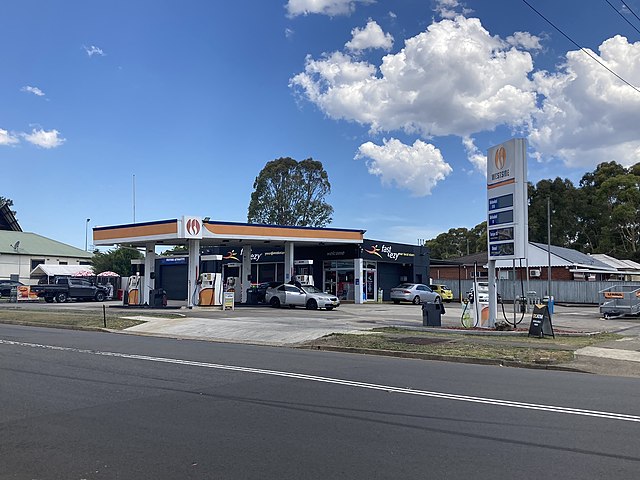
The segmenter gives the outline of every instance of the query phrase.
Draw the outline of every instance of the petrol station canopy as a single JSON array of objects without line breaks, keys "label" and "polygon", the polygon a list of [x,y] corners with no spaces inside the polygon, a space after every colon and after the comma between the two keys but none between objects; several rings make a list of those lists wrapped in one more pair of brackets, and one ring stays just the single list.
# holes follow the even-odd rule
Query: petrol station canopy
[{"label": "petrol station canopy", "polygon": [[262,244],[281,245],[288,243],[306,246],[340,244],[359,244],[363,242],[365,230],[310,227],[284,226],[212,221],[206,218],[184,216],[180,219],[176,219],[108,226],[93,227],[93,243],[97,246],[107,246],[118,245],[134,247],[144,247],[151,243],[160,246],[186,245],[191,240],[199,240],[201,246],[223,245],[229,243],[257,246]]}]

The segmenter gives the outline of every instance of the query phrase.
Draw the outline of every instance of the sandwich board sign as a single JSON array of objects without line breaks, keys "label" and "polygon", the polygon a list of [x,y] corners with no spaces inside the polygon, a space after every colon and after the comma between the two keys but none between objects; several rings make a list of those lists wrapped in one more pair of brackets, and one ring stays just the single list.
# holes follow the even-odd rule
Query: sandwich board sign
[{"label": "sandwich board sign", "polygon": [[551,336],[555,338],[551,320],[551,316],[547,305],[535,305],[534,308],[529,329],[528,336],[532,336],[542,338],[545,336]]}]

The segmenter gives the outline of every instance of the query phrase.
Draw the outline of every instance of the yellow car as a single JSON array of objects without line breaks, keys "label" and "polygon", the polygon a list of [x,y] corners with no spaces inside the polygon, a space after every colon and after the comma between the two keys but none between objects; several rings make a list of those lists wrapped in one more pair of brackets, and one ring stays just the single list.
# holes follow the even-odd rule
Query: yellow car
[{"label": "yellow car", "polygon": [[441,297],[444,302],[451,302],[453,299],[453,294],[451,289],[447,285],[439,284],[431,284],[430,287],[433,291],[438,293]]}]

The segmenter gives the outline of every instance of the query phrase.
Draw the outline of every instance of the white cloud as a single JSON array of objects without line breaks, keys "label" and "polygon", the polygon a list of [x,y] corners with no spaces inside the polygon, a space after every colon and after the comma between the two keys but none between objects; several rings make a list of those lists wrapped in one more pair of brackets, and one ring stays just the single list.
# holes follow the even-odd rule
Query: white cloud
[{"label": "white cloud", "polygon": [[457,0],[436,0],[435,8],[434,9],[442,19],[452,19],[461,14],[467,15],[473,12],[472,10],[465,7],[464,3]]},{"label": "white cloud", "polygon": [[84,49],[89,57],[91,57],[95,55],[104,56],[105,56],[105,54],[103,50],[96,46],[92,45],[88,47],[87,46],[83,46]]},{"label": "white cloud", "polygon": [[3,146],[15,144],[19,143],[19,139],[6,130],[0,128],[0,146]]},{"label": "white cloud", "polygon": [[429,195],[438,182],[444,180],[452,171],[452,167],[445,162],[440,151],[435,147],[420,140],[416,140],[412,146],[406,145],[395,138],[389,140],[384,139],[381,146],[368,142],[361,145],[355,158],[357,159],[368,158],[367,165],[369,173],[380,177],[383,185],[395,185],[400,188],[410,190],[414,196],[424,196]]},{"label": "white cloud", "polygon": [[37,87],[29,86],[25,86],[21,88],[21,91],[31,93],[37,96],[45,96],[44,92],[40,89]]},{"label": "white cloud", "polygon": [[307,57],[304,71],[291,79],[290,86],[316,105],[331,118],[354,121],[370,126],[372,131],[402,129],[410,133],[419,133],[426,137],[455,134],[463,137],[501,125],[519,125],[527,122],[536,108],[536,97],[529,74],[534,70],[531,55],[510,46],[484,29],[478,19],[469,19],[459,16],[452,20],[444,20],[431,24],[427,30],[405,41],[405,47],[398,53],[385,55],[379,68],[339,52],[325,55],[318,60]]},{"label": "white cloud", "polygon": [[286,6],[287,12],[290,17],[294,17],[299,15],[320,14],[331,16],[348,15],[354,12],[358,3],[367,4],[374,3],[375,0],[289,0]]},{"label": "white cloud", "polygon": [[506,42],[516,47],[522,47],[527,50],[541,50],[542,46],[540,42],[541,41],[540,37],[531,34],[527,32],[515,32],[513,35],[506,38]]},{"label": "white cloud", "polygon": [[294,35],[295,31],[293,29],[289,28],[285,28],[285,36],[287,39],[291,39]]},{"label": "white cloud", "polygon": [[[531,146],[536,149],[539,156],[561,158],[569,166],[591,167],[606,161],[615,161],[626,166],[640,162],[640,139],[637,134],[640,123],[640,93],[624,83],[581,51],[569,51],[566,56],[564,69],[556,73],[540,72],[534,76],[538,90],[544,97],[541,108],[535,115],[529,138]],[[633,84],[640,85],[640,42],[630,43],[623,36],[616,36],[603,42],[599,48],[599,59],[611,69]]]},{"label": "white cloud", "polygon": [[476,146],[474,140],[470,137],[463,137],[462,140],[464,148],[467,153],[468,159],[474,166],[478,171],[486,175],[486,155],[482,154]]},{"label": "white cloud", "polygon": [[391,50],[393,43],[393,36],[388,33],[385,34],[380,26],[375,21],[370,19],[364,28],[355,28],[351,31],[352,35],[352,39],[344,45],[348,50],[355,51],[359,51],[367,49],[381,48],[387,51]]},{"label": "white cloud", "polygon": [[33,144],[42,148],[48,149],[55,148],[61,145],[67,140],[59,136],[60,131],[54,130],[46,131],[42,129],[33,129],[31,134],[22,134],[25,139],[29,142]]}]

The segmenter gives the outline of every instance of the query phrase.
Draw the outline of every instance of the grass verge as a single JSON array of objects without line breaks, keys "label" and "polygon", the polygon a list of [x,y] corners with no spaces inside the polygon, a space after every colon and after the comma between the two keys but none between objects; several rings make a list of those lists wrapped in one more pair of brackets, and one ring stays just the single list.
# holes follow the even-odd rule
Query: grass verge
[{"label": "grass verge", "polygon": [[[104,320],[102,311],[80,310],[67,310],[57,312],[19,308],[14,309],[4,309],[0,310],[0,323],[6,323],[39,326],[57,326],[73,328],[104,328]],[[143,323],[142,321],[122,318],[118,315],[108,312],[106,313],[106,324],[108,329],[121,330]]]},{"label": "grass verge", "polygon": [[500,360],[528,363],[565,363],[573,360],[575,350],[587,346],[620,338],[617,334],[601,334],[577,337],[556,335],[556,339],[550,338],[539,339],[535,338],[504,336],[488,336],[453,334],[433,334],[401,329],[381,329],[369,334],[332,334],[307,343],[307,346],[318,348],[327,347],[376,351],[407,352],[443,356],[476,358]]}]

